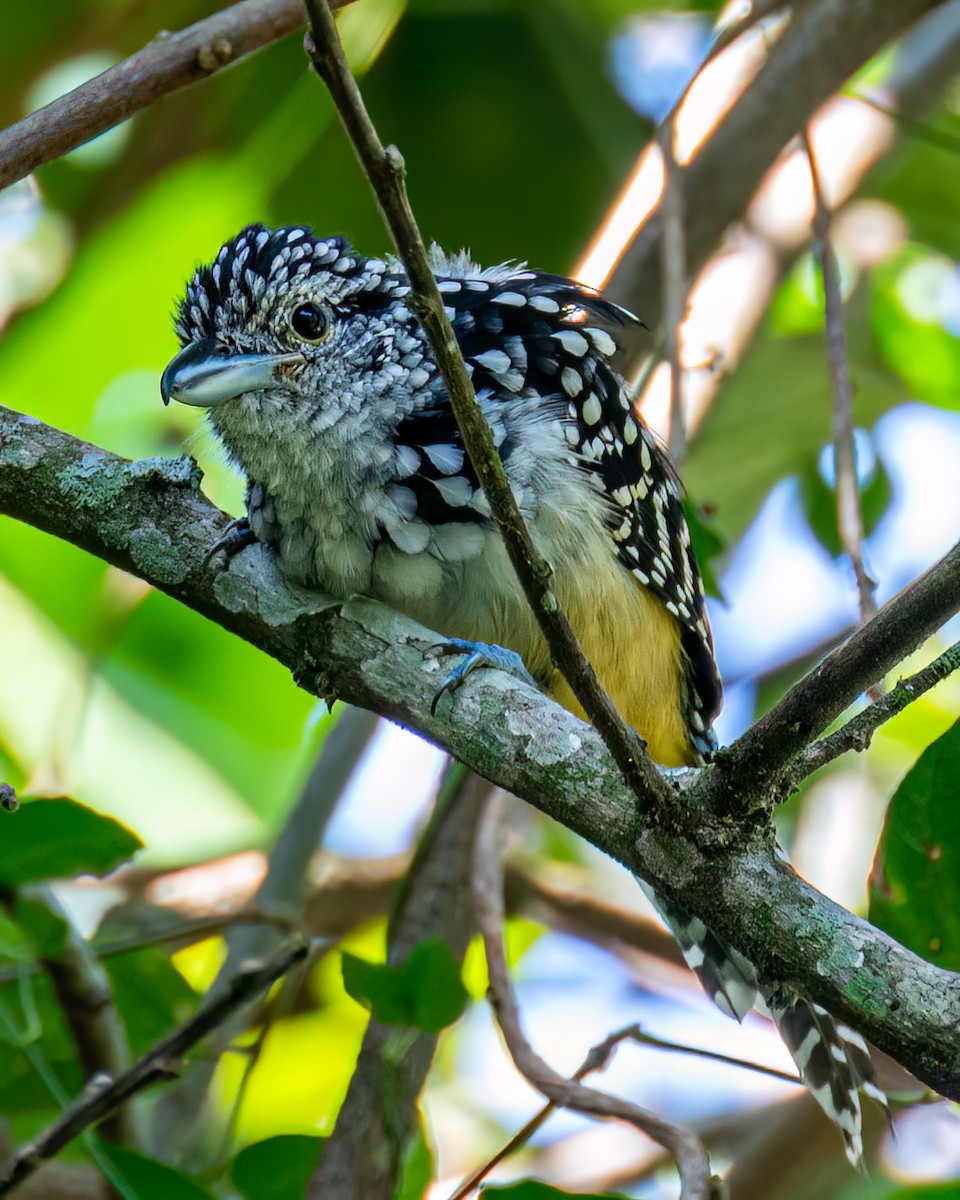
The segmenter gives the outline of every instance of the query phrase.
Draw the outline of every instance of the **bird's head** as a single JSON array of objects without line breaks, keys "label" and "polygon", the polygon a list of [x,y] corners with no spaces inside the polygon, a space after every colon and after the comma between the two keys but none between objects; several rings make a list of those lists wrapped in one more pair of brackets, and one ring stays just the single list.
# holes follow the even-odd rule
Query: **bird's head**
[{"label": "bird's head", "polygon": [[213,263],[194,272],[178,311],[175,327],[183,348],[168,365],[161,379],[162,399],[210,409],[220,431],[234,423],[274,414],[293,420],[308,420],[314,429],[334,424],[346,411],[359,411],[366,390],[386,387],[390,364],[420,339],[412,315],[401,303],[408,290],[406,278],[382,260],[362,258],[343,237],[317,238],[308,227],[286,227],[273,230],[257,225],[248,227],[222,247]]}]

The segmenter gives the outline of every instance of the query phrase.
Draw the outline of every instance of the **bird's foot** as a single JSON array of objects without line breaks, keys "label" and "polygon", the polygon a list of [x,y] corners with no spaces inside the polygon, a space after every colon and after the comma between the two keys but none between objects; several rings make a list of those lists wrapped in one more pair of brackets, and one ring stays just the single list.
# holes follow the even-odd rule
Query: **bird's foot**
[{"label": "bird's foot", "polygon": [[247,546],[255,544],[258,540],[251,528],[247,517],[232,520],[223,534],[205,555],[203,566],[204,570],[208,569],[210,564],[219,553],[223,552],[226,556],[228,562],[238,553]]},{"label": "bird's foot", "polygon": [[435,714],[438,703],[444,693],[458,688],[470,673],[479,668],[492,668],[504,671],[536,688],[536,682],[526,668],[520,655],[499,645],[456,638],[450,638],[429,648],[425,653],[425,657],[434,659],[455,655],[464,655],[464,661],[448,672],[435,692],[431,705],[431,714]]}]

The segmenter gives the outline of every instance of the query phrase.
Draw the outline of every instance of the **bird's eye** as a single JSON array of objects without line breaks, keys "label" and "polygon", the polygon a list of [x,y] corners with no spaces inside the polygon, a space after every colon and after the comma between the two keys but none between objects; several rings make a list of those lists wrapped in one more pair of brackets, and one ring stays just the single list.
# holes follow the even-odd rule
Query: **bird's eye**
[{"label": "bird's eye", "polygon": [[329,318],[325,309],[318,304],[306,303],[298,306],[291,312],[289,320],[293,332],[301,339],[310,342],[319,342],[326,336],[329,326]]}]

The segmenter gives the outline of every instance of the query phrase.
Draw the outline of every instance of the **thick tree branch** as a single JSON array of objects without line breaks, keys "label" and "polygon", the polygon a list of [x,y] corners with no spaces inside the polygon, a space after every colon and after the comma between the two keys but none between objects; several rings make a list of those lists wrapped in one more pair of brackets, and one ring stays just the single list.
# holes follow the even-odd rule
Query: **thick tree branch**
[{"label": "thick tree branch", "polygon": [[727,752],[723,766],[694,773],[667,808],[638,814],[634,798],[595,731],[526,685],[497,671],[477,672],[437,716],[430,711],[437,678],[437,663],[423,660],[436,635],[374,602],[357,598],[342,604],[284,583],[269,552],[252,546],[219,573],[204,569],[204,556],[228,521],[197,491],[198,473],[191,461],[153,459],[132,463],[8,410],[0,409],[0,510],[65,539],[146,580],[272,655],[315,695],[341,697],[402,722],[442,745],[471,768],[519,795],[648,879],[743,952],[765,974],[793,985],[848,1022],[936,1090],[960,1099],[960,1050],[954,1033],[960,1020],[960,977],[932,966],[819,894],[774,857],[764,820],[754,832],[710,815],[713,802],[741,794],[758,796],[757,775],[777,781],[778,772],[763,770],[767,752],[783,768],[875,678],[909,653],[923,637],[960,607],[960,546],[859,629]]},{"label": "thick tree branch", "polygon": [[[175,34],[162,32],[145,48],[30,115],[0,133],[0,189],[122,122],[171,92],[204,79],[241,58],[307,24],[303,0],[244,0]],[[334,8],[343,7],[352,0],[331,0]]]}]

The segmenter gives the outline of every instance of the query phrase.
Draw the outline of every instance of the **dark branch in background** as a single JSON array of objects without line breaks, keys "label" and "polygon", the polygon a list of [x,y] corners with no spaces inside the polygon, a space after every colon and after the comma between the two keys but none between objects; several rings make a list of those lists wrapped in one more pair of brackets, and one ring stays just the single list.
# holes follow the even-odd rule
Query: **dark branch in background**
[{"label": "dark branch in background", "polygon": [[[0,133],[0,189],[111,128],[174,91],[204,79],[245,56],[306,25],[303,0],[244,0],[175,34],[161,32],[149,45]],[[351,0],[331,0],[334,9],[345,6]]]},{"label": "dark branch in background", "polygon": [[804,778],[850,750],[863,751],[867,749],[877,729],[930,689],[960,668],[960,642],[956,642],[925,668],[898,682],[894,687],[831,734],[815,742],[804,750],[793,770],[788,771],[783,782],[783,796],[788,795]]},{"label": "dark branch in background", "polygon": [[[792,20],[753,81],[688,164],[683,172],[686,264],[689,276],[694,278],[717,247],[729,225],[742,216],[765,173],[791,139],[799,134],[815,111],[888,42],[896,38],[926,14],[944,5],[949,0],[811,0],[793,7]],[[661,325],[663,287],[660,254],[664,217],[659,210],[650,217],[626,249],[605,286],[610,297],[640,315],[652,329]],[[642,357],[639,347],[633,357],[634,365]]]},{"label": "dark branch in background", "polygon": [[308,947],[303,942],[290,946],[264,965],[251,965],[234,978],[229,992],[203,1008],[188,1022],[153,1048],[122,1074],[113,1079],[105,1074],[91,1079],[76,1103],[53,1124],[20,1150],[0,1184],[0,1196],[7,1195],[42,1164],[84,1131],[114,1111],[127,1100],[155,1082],[169,1078],[177,1071],[181,1057],[208,1033],[219,1026],[237,1008],[263,992],[307,955]]},{"label": "dark branch in background", "polygon": [[[397,1194],[403,1160],[417,1122],[417,1100],[433,1059],[438,1035],[384,1026],[371,1017],[344,1103],[307,1191],[307,1200],[389,1200]],[[389,925],[387,962],[399,966],[418,943],[433,936],[444,939],[459,964],[475,927],[469,888],[465,886],[472,862],[477,825],[490,784],[455,763],[447,769],[432,820],[421,841]]]},{"label": "dark branch in background", "polygon": [[[79,935],[48,887],[25,889],[25,895],[67,924],[66,939],[61,953],[41,958],[42,969],[51,981],[59,1006],[76,1044],[80,1063],[86,1078],[106,1074],[114,1078],[130,1066],[130,1051],[124,1026],[117,1011],[109,978],[93,947]],[[135,1147],[138,1141],[134,1113],[131,1105],[121,1105],[105,1122],[101,1132],[107,1139]]]},{"label": "dark branch in background", "polygon": [[[386,915],[393,895],[410,866],[410,855],[401,854],[380,858],[343,858],[327,853],[296,921],[269,913],[246,902],[234,907],[228,898],[210,897],[209,911],[201,915],[170,905],[170,925],[158,929],[151,922],[142,934],[134,933],[95,945],[95,954],[102,960],[150,946],[165,944],[180,948],[242,925],[270,925],[289,934],[297,928],[317,939],[341,938],[365,922]],[[523,916],[548,927],[594,943],[615,952],[636,951],[682,969],[682,978],[690,977],[676,942],[659,921],[638,912],[614,905],[571,884],[546,879],[542,862],[527,869],[520,863],[505,864],[505,895],[508,914]],[[38,968],[25,965],[0,971],[0,985],[14,981]],[[124,888],[138,872],[135,868],[116,877],[116,887]],[[131,886],[127,901],[135,904],[143,892]]]},{"label": "dark branch in background", "polygon": [[503,940],[504,907],[503,902],[503,880],[499,834],[505,799],[502,793],[487,802],[477,837],[474,871],[474,895],[478,921],[485,948],[489,977],[490,1000],[510,1055],[518,1071],[554,1105],[596,1117],[617,1119],[627,1122],[669,1150],[675,1159],[681,1180],[680,1200],[710,1200],[712,1190],[709,1162],[704,1148],[698,1137],[685,1127],[667,1122],[625,1100],[584,1086],[576,1077],[567,1080],[539,1057],[525,1038],[506,962]]},{"label": "dark branch in background", "polygon": [[443,303],[406,192],[402,158],[395,147],[384,148],[367,112],[341,46],[327,0],[306,0],[312,35],[307,48],[316,71],[327,84],[412,285],[408,303],[421,321],[437,360],[469,459],[482,485],[512,563],[556,665],[592,723],[596,726],[635,794],[644,802],[665,798],[664,785],[635,730],[626,725],[605,692],[584,655],[550,585],[552,568],[534,547],[512,493],[489,426],[482,413]]},{"label": "dark branch in background", "polygon": [[[437,680],[436,664],[422,658],[437,636],[373,601],[356,598],[344,603],[286,584],[269,552],[251,546],[219,573],[205,569],[206,553],[230,522],[198,492],[199,474],[189,460],[150,459],[133,463],[0,406],[0,511],[43,529],[151,583],[277,659],[314,695],[340,697],[399,721],[441,744],[468,766],[509,789],[640,874],[743,951],[764,973],[790,983],[849,1023],[937,1091],[960,1098],[960,978],[923,960],[821,895],[773,858],[764,828],[741,827],[736,838],[722,812],[741,796],[769,797],[795,758],[878,675],[892,668],[960,607],[960,545],[861,627],[728,751],[719,767],[692,773],[664,808],[637,815],[635,799],[596,732],[527,685],[500,672],[475,672],[438,716],[430,711]],[[767,754],[775,758],[766,793],[758,790]]]},{"label": "dark branch in background", "polygon": [[834,485],[836,498],[837,528],[841,545],[851,562],[856,582],[861,623],[876,613],[875,583],[866,570],[864,559],[864,526],[859,486],[852,408],[853,392],[845,334],[839,266],[830,236],[832,215],[824,196],[815,153],[809,132],[805,131],[803,140],[810,172],[814,203],[813,224],[824,290],[827,351],[833,394]]}]

